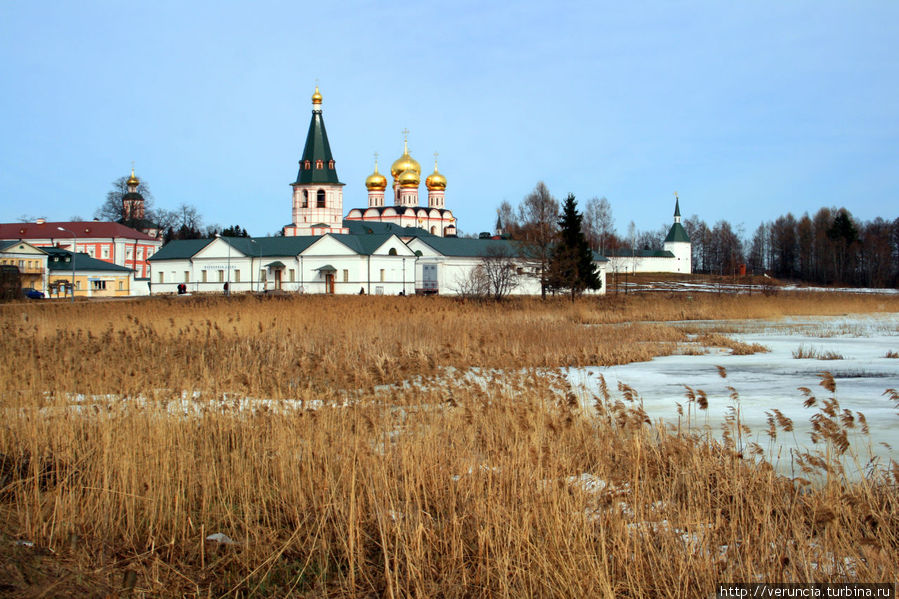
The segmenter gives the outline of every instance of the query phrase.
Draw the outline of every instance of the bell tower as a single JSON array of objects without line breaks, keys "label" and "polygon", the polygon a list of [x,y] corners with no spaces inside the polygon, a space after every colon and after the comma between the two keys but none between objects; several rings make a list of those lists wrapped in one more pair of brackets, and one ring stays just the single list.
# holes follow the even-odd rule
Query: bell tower
[{"label": "bell tower", "polygon": [[292,201],[292,224],[284,227],[284,236],[319,235],[330,233],[348,233],[348,229],[343,227],[343,204],[342,189],[344,185],[338,178],[322,115],[322,97],[317,86],[312,97],[312,116],[296,180],[291,185],[293,190]]}]

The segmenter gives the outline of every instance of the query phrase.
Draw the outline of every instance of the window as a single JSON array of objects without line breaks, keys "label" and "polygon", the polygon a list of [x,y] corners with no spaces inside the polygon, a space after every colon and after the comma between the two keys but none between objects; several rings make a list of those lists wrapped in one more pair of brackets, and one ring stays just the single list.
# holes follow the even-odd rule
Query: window
[{"label": "window", "polygon": [[75,285],[75,289],[77,290],[81,290],[81,282],[80,280],[76,280]]},{"label": "window", "polygon": [[295,269],[291,269],[293,268],[289,269],[289,280],[290,282],[294,282],[295,280]]},{"label": "window", "polygon": [[102,250],[102,258],[105,259],[109,259],[110,252],[108,247],[103,247]]},{"label": "window", "polygon": [[133,257],[133,248],[129,246],[129,247],[126,248],[126,258],[130,258],[129,259]]},{"label": "window", "polygon": [[318,169],[322,169],[323,167],[323,161],[321,160],[316,160],[316,164],[315,168]]},{"label": "window", "polygon": [[158,280],[159,283],[164,283],[164,272],[160,271],[159,273]]},{"label": "window", "polygon": [[328,168],[330,169],[334,169],[335,164],[334,160],[329,160],[328,164]]},{"label": "window", "polygon": [[143,259],[143,249],[142,247],[138,247],[136,251],[137,251],[137,253],[136,258],[139,260]]},{"label": "window", "polygon": [[260,269],[260,275],[259,277],[261,281],[265,281],[266,279],[266,270],[264,269]]},{"label": "window", "polygon": [[218,270],[218,282],[224,282],[224,270]]},{"label": "window", "polygon": [[188,271],[184,271],[184,281],[185,283],[189,283],[190,281],[190,272]]},{"label": "window", "polygon": [[380,269],[380,282],[384,282],[385,280],[385,269]]},{"label": "window", "polygon": [[97,280],[93,280],[92,283],[93,290],[98,291],[105,290],[106,288],[106,281]]},{"label": "window", "polygon": [[151,257],[153,255],[154,251],[154,249],[152,248],[147,248],[146,250],[146,254],[147,258]]},{"label": "window", "polygon": [[240,282],[240,272],[239,270],[235,270],[234,273],[234,282]]},{"label": "window", "polygon": [[118,289],[119,291],[123,291],[124,289],[124,282],[121,280],[119,280],[118,283]]},{"label": "window", "polygon": [[396,256],[397,255],[397,251],[396,248],[390,248],[388,255],[392,256]]},{"label": "window", "polygon": [[325,191],[320,188],[317,192],[317,208],[323,208],[326,206],[325,197],[326,199]]},{"label": "window", "polygon": [[303,190],[302,194],[303,196],[302,203],[302,207],[307,209],[308,205],[308,190]]},{"label": "window", "polygon": [[349,274],[348,269],[343,269],[343,282],[349,282]]},{"label": "window", "polygon": [[304,169],[306,170],[310,170],[311,168],[311,162],[308,160],[306,160],[304,164]]},{"label": "window", "polygon": [[208,272],[209,271],[203,270],[201,274],[201,279],[203,283],[207,283],[208,281]]}]

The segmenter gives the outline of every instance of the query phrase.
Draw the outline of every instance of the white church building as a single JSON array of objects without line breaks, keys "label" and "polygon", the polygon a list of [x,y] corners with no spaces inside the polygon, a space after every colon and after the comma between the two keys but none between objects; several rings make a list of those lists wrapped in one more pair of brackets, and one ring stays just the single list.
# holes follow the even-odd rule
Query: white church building
[{"label": "white church building", "polygon": [[[379,173],[376,156],[374,172],[365,179],[369,207],[352,209],[343,217],[343,183],[339,181],[322,114],[322,97],[317,86],[312,97],[312,116],[296,180],[292,184],[291,222],[282,229],[283,236],[255,238],[222,238],[170,241],[150,258],[150,293],[269,292],[344,294],[392,294],[435,293],[451,295],[459,293],[465,280],[497,249],[510,256],[521,256],[519,243],[503,239],[463,239],[456,237],[456,219],[445,204],[446,178],[437,168],[426,179],[428,206],[419,205],[420,166],[409,154],[407,130],[403,153],[391,166],[393,204],[385,205],[387,177]],[[605,293],[607,271],[691,273],[691,243],[681,223],[678,199],[675,206],[674,221],[661,251],[618,250],[605,256],[593,255],[602,286],[598,293]],[[532,263],[517,257],[519,281],[512,294],[540,294],[539,278]]]}]

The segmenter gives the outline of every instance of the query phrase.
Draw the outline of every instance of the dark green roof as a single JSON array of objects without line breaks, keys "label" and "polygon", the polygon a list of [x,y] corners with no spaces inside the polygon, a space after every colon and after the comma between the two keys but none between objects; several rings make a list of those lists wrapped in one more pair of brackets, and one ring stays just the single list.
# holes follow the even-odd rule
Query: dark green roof
[{"label": "dark green roof", "polygon": [[[230,244],[234,249],[248,257],[273,258],[299,255],[323,236],[294,236],[292,237],[259,237],[255,238],[233,237],[221,237],[224,241]],[[175,259],[188,259],[193,257],[210,243],[214,239],[198,239],[194,240],[172,240],[149,258],[150,262]],[[371,255],[393,235],[391,234],[353,235],[349,234],[332,234],[329,235],[358,254]]]},{"label": "dark green roof", "polygon": [[[101,271],[127,273],[133,270],[128,268],[93,258],[84,253],[75,253],[74,266],[76,271]],[[72,264],[68,259],[72,254],[70,251],[51,247],[42,248],[48,255],[48,270],[53,271],[61,271],[63,272],[72,270]]]},{"label": "dark green roof", "polygon": [[211,242],[211,239],[192,239],[188,240],[174,240],[169,242],[164,245],[147,260],[151,262],[159,260],[176,259],[183,259],[190,258]]},{"label": "dark green roof", "polygon": [[[313,109],[305,146],[299,166],[300,166],[295,184],[313,184],[317,183],[340,184],[333,162],[333,158],[330,147],[321,111],[320,109]],[[307,161],[310,167],[306,168]],[[320,163],[322,168],[317,168]]]},{"label": "dark green roof", "polygon": [[392,234],[402,237],[407,237],[411,236],[420,237],[431,237],[433,235],[424,229],[416,227],[406,227],[387,222],[369,222],[354,220],[343,220],[343,226],[349,229],[350,234],[355,235],[387,235]]},{"label": "dark green roof", "polygon": [[669,258],[673,258],[674,254],[670,251],[664,250],[652,250],[644,249],[632,250],[629,248],[619,248],[605,251],[607,257],[629,258],[633,257],[638,258],[650,258],[654,257]]},{"label": "dark green roof", "polygon": [[670,229],[666,238],[665,237],[665,242],[685,242],[689,243],[690,239],[681,223],[675,222]]},{"label": "dark green roof", "polygon": [[516,241],[501,239],[479,239],[430,236],[419,239],[444,256],[465,257],[484,257],[495,251],[505,252],[508,256],[521,256],[525,251],[525,246]]},{"label": "dark green roof", "polygon": [[0,241],[0,251],[6,250],[8,248],[14,245],[22,242],[18,240],[8,240],[4,241]]}]

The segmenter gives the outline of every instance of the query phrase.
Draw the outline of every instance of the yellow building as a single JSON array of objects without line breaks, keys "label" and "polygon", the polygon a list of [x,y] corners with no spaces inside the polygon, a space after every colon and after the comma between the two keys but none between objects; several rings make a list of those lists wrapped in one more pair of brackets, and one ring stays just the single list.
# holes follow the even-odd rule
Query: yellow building
[{"label": "yellow building", "polygon": [[18,240],[0,241],[0,265],[8,265],[17,267],[20,275],[21,287],[25,289],[31,288],[46,293],[48,281],[48,256],[45,251],[24,241]]},{"label": "yellow building", "polygon": [[[83,253],[76,253],[74,257],[74,292],[76,297],[122,297],[130,295],[134,270],[93,258]],[[48,297],[63,297],[70,295],[73,273],[72,252],[57,248],[42,248],[47,253],[48,275]]]}]

